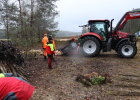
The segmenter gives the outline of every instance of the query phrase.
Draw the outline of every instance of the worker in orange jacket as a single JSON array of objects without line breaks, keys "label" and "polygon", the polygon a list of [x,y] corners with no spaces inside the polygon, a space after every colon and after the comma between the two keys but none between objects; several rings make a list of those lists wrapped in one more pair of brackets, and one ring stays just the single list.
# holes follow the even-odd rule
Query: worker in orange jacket
[{"label": "worker in orange jacket", "polygon": [[48,38],[46,33],[44,33],[44,37],[42,38],[42,42],[43,54],[45,60],[46,58],[47,53],[46,50],[46,43],[48,42]]}]

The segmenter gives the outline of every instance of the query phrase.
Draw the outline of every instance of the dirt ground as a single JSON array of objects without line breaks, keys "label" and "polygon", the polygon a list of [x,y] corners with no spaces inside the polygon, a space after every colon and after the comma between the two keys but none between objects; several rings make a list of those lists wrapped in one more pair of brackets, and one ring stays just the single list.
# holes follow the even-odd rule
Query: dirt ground
[{"label": "dirt ground", "polygon": [[[36,87],[36,90],[34,95],[33,100],[140,100],[140,49],[139,49],[137,54],[134,59],[119,58],[116,53],[117,52],[105,53],[101,52],[100,56],[91,58],[82,57],[74,56],[69,57],[67,56],[56,56],[55,58],[56,62],[53,62],[53,68],[52,70],[48,69],[47,64],[47,60],[44,60],[42,56],[39,56],[38,58],[31,60],[27,61],[27,65],[26,70],[28,70],[29,78],[29,82]],[[86,87],[82,85],[82,84],[75,81],[76,77],[80,74],[81,75],[90,73],[93,72],[97,72],[102,74],[107,73],[111,75],[112,83],[109,83],[101,85],[102,86],[97,85],[89,87]]]}]

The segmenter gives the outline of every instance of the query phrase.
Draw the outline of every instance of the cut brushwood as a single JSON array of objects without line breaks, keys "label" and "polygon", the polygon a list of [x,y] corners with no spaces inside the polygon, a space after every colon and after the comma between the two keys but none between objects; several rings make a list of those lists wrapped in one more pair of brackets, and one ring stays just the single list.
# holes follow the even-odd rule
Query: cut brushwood
[{"label": "cut brushwood", "polygon": [[24,62],[24,60],[20,52],[20,50],[15,47],[14,46],[11,42],[7,41],[0,41],[0,73],[13,73],[15,77],[16,76],[21,75],[23,76],[22,72],[24,72],[24,70],[23,70],[18,66],[22,66],[22,65]]},{"label": "cut brushwood", "polygon": [[[76,79],[76,81],[81,83],[86,86],[99,85],[106,83],[106,82],[111,82],[110,78],[109,74],[101,75],[95,72],[91,72],[93,73],[82,75],[78,75]],[[109,80],[110,80],[110,81],[109,81]]]}]

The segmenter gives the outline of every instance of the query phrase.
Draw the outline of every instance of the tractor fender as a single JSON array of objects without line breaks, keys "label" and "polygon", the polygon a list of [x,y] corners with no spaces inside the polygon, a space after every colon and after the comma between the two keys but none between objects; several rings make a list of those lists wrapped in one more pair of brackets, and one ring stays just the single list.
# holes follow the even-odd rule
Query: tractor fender
[{"label": "tractor fender", "polygon": [[[86,37],[93,37],[97,39],[102,46],[101,36],[100,38],[94,35],[90,35],[92,34],[88,35],[84,35],[80,37],[79,36],[78,43],[80,43],[81,40]],[[81,44],[79,44],[79,45],[80,45]]]},{"label": "tractor fender", "polygon": [[81,40],[83,37],[89,36],[93,36],[99,40],[101,40],[99,41],[103,40],[101,36],[96,33],[90,32],[86,33],[85,33],[80,36]]},{"label": "tractor fender", "polygon": [[101,44],[102,44],[101,40],[96,36],[92,35],[86,35],[81,37],[80,36],[79,41],[84,38],[87,37],[93,37],[97,39],[100,43]]},{"label": "tractor fender", "polygon": [[123,39],[119,40],[119,41],[116,46],[115,49],[116,51],[117,49],[120,44],[121,43],[125,41],[129,41],[129,38],[127,38]]}]

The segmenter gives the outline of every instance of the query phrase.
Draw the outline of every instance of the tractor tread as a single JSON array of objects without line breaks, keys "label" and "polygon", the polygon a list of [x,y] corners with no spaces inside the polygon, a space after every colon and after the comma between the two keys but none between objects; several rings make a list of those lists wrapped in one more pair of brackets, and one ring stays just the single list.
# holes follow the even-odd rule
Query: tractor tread
[{"label": "tractor tread", "polygon": [[[118,46],[117,54],[118,52],[118,56],[122,57],[123,58],[132,58],[136,55],[137,51],[137,48],[135,44],[131,42],[127,41],[126,41],[122,43]],[[131,45],[133,48],[133,53],[131,55],[127,56],[123,54],[121,50],[124,45]]]}]

